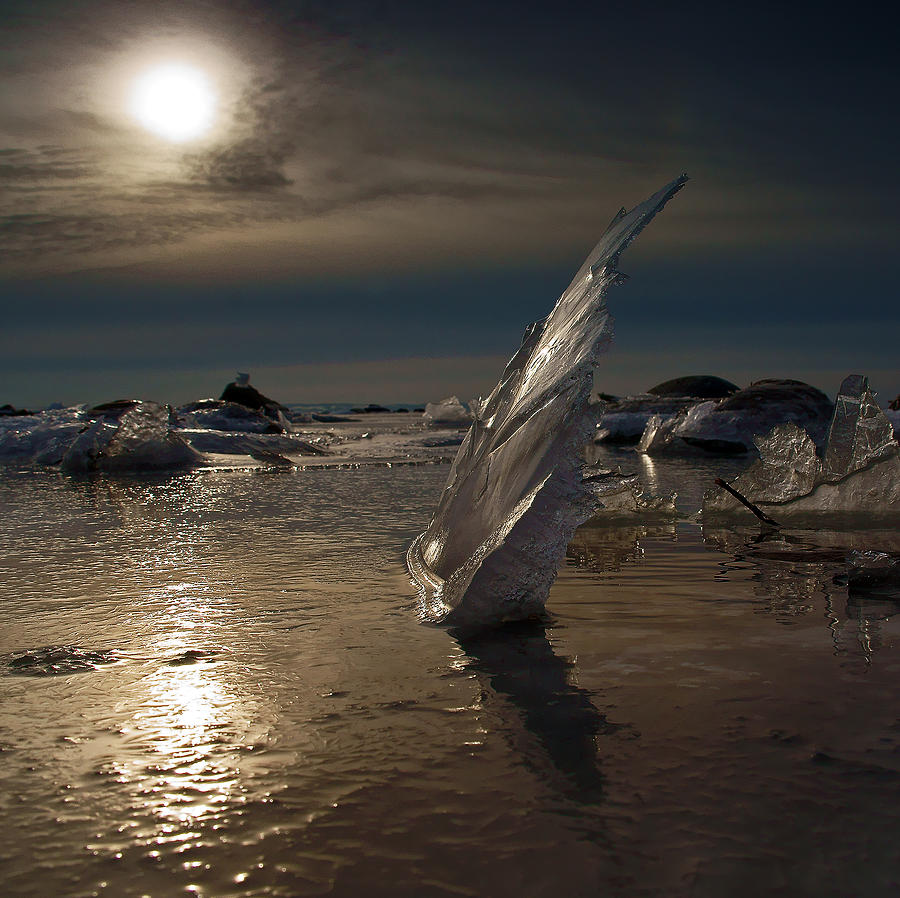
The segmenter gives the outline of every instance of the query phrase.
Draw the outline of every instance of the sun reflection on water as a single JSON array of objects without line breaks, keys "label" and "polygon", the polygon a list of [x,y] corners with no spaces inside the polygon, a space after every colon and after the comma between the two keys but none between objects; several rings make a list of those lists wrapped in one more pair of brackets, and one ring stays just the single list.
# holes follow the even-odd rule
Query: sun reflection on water
[{"label": "sun reflection on water", "polygon": [[146,701],[133,715],[134,726],[149,744],[152,754],[144,756],[131,772],[137,780],[143,780],[141,792],[144,808],[152,811],[161,822],[182,826],[207,817],[229,802],[236,787],[238,773],[236,760],[221,748],[232,740],[237,699],[215,675],[217,664],[200,661],[196,663],[160,668],[145,679]]}]

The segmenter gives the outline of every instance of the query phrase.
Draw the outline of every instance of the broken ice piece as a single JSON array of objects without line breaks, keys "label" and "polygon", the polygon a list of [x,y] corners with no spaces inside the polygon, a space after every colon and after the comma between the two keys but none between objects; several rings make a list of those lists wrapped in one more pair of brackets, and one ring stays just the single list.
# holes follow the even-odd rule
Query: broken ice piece
[{"label": "broken ice piece", "polygon": [[421,593],[427,618],[471,629],[540,614],[567,544],[578,525],[593,514],[597,503],[590,483],[583,480],[583,448],[595,429],[596,412],[590,403],[594,368],[613,331],[604,298],[608,288],[624,280],[617,267],[620,254],[688,179],[682,175],[629,213],[621,209],[546,320],[531,325],[492,393],[475,407],[476,416],[458,452],[430,527],[413,542],[407,554],[408,568]]},{"label": "broken ice piece", "polygon": [[[875,402],[865,377],[853,376],[845,378],[836,402],[822,462],[816,454],[814,444],[806,432],[792,424],[779,425],[765,436],[755,438],[761,457],[730,485],[766,512],[770,511],[780,521],[792,518],[815,518],[823,515],[864,517],[868,521],[900,518],[900,453],[893,439],[891,425]],[[739,503],[724,492],[712,489],[703,497],[703,516],[743,514]]]},{"label": "broken ice piece", "polygon": [[637,482],[637,475],[623,475],[617,471],[592,471],[586,473],[584,480],[593,492],[596,504],[596,510],[592,516],[602,520],[638,518],[642,520],[653,519],[674,519],[677,515],[675,501],[677,494],[673,493],[663,496],[646,496]]},{"label": "broken ice piece", "polygon": [[468,412],[465,407],[455,395],[437,402],[426,404],[423,418],[426,423],[432,426],[469,426],[474,416]]},{"label": "broken ice piece", "polygon": [[867,376],[851,375],[844,379],[838,394],[827,440],[824,463],[825,476],[829,480],[837,480],[897,450],[892,426],[876,402],[874,396],[869,389]]}]

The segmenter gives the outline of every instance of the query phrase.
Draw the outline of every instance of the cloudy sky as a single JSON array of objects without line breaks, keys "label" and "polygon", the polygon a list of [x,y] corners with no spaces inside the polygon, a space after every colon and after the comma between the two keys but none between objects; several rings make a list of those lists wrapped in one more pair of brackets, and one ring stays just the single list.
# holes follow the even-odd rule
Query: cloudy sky
[{"label": "cloudy sky", "polygon": [[[635,205],[684,170],[692,180],[622,259],[631,280],[610,295],[617,340],[596,381],[609,392],[637,391],[683,373],[715,373],[743,383],[764,376],[797,377],[833,392],[844,373],[867,373],[884,401],[900,392],[898,242],[896,15],[881,4],[830,11],[828,6],[545,2],[289,2],[0,0],[0,297],[0,404],[97,401],[130,395],[176,402],[218,393],[236,369],[249,370],[257,387],[283,401],[421,402],[454,392],[465,398],[489,390],[528,322],[545,315],[617,209]],[[134,104],[135,85],[146,72],[174,62],[200,72],[216,102],[209,130],[175,142],[145,127]]]}]

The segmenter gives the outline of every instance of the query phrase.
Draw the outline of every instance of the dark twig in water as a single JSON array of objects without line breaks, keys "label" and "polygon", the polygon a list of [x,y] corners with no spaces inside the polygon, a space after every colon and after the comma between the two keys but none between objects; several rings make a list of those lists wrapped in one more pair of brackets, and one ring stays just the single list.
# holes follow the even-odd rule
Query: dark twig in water
[{"label": "dark twig in water", "polygon": [[757,517],[766,524],[773,527],[781,527],[779,523],[769,517],[756,506],[736,490],[720,478],[715,478],[714,483],[729,493],[746,507]]}]

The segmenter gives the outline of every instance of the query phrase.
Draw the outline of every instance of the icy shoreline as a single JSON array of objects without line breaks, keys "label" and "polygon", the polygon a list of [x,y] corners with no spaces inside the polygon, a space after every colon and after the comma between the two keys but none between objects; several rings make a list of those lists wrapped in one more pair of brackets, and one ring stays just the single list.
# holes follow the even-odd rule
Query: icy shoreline
[{"label": "icy shoreline", "polygon": [[[370,413],[341,420],[314,421],[288,425],[286,432],[262,433],[250,430],[198,426],[196,420],[173,420],[168,407],[142,402],[145,411],[155,410],[156,420],[144,431],[142,447],[132,447],[131,458],[112,464],[96,451],[105,435],[107,445],[122,422],[105,419],[82,405],[24,416],[0,417],[0,471],[57,468],[73,473],[89,473],[92,469],[123,473],[184,468],[240,468],[249,469],[292,466],[301,469],[451,463],[465,431],[457,426],[429,426],[419,413]],[[160,451],[168,444],[170,450],[174,442],[182,450],[177,453]]]}]

